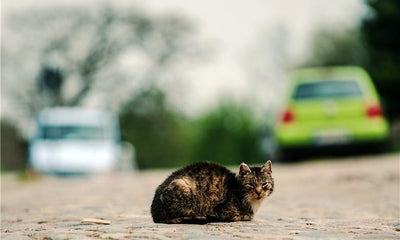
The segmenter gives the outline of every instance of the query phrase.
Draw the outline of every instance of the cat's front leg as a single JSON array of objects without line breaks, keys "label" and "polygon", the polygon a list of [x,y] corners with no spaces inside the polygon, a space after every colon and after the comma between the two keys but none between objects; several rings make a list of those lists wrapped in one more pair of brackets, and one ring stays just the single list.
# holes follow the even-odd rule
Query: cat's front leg
[{"label": "cat's front leg", "polygon": [[250,221],[252,220],[252,216],[250,215],[243,215],[237,214],[236,216],[236,214],[233,216],[229,216],[227,221]]},{"label": "cat's front leg", "polygon": [[217,216],[220,222],[221,221],[227,222],[238,221],[251,221],[253,218],[253,214],[249,213],[244,213],[240,212],[238,208],[236,206],[232,205],[227,205],[223,206],[219,206],[216,210]]},{"label": "cat's front leg", "polygon": [[246,215],[242,215],[241,218],[242,221],[251,221],[253,217],[253,215],[247,214]]},{"label": "cat's front leg", "polygon": [[219,215],[219,221],[226,222],[242,221],[241,220],[241,216],[237,214],[225,213]]},{"label": "cat's front leg", "polygon": [[218,221],[226,222],[241,221],[241,217],[240,213],[237,208],[231,205],[220,205],[215,209]]}]

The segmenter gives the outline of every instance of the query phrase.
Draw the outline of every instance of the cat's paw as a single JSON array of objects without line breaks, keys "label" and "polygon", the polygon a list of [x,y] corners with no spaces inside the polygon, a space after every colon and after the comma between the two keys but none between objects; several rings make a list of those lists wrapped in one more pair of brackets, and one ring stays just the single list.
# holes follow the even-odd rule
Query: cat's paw
[{"label": "cat's paw", "polygon": [[243,215],[241,218],[242,221],[251,221],[253,217],[252,215]]}]

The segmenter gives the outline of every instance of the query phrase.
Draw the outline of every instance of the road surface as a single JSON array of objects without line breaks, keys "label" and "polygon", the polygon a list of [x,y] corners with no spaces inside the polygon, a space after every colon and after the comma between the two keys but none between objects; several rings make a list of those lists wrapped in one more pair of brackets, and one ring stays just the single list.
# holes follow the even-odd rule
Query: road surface
[{"label": "road surface", "polygon": [[[282,165],[273,164],[273,174],[276,183],[274,193],[263,204],[252,222],[214,223],[203,225],[179,225],[153,224],[150,214],[150,205],[155,189],[171,171],[165,170],[156,170],[140,172],[69,178],[61,178],[46,176],[21,179],[15,174],[1,174],[1,239],[127,239],[286,239],[400,239],[400,153],[381,156],[366,156]],[[80,222],[85,218],[96,218],[111,221],[111,225],[103,225]]]}]

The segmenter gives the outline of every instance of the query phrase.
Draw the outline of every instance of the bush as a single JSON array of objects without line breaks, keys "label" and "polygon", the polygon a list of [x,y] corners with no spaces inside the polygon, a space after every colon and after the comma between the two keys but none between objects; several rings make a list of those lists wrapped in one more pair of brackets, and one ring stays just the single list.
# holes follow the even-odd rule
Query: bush
[{"label": "bush", "polygon": [[261,154],[257,128],[251,112],[247,107],[234,104],[230,102],[226,102],[197,119],[188,119],[178,112],[173,110],[166,104],[166,94],[155,86],[145,89],[130,101],[124,108],[120,116],[122,139],[131,143],[136,147],[138,165],[140,169],[151,168],[176,167],[188,164],[197,161],[210,161],[228,165],[236,165],[242,162],[254,162],[260,159]]},{"label": "bush", "polygon": [[225,102],[198,120],[196,124],[196,129],[197,133],[193,148],[193,159],[197,161],[211,161],[229,165],[236,165],[242,162],[254,162],[260,159],[261,153],[257,128],[253,115],[249,108],[245,106],[239,106],[233,103]]},{"label": "bush", "polygon": [[121,130],[122,140],[130,142],[135,146],[137,154],[137,159],[138,167],[142,169],[147,168],[157,168],[178,166],[186,163],[187,159],[188,148],[184,130],[185,118],[172,110],[167,106],[166,101],[165,93],[159,89],[154,87],[150,87],[145,89],[135,97],[128,102],[120,116]]},{"label": "bush", "polygon": [[16,128],[11,124],[5,120],[1,120],[1,170],[18,170],[25,169],[27,165],[28,155],[28,143],[24,139],[20,137]]}]

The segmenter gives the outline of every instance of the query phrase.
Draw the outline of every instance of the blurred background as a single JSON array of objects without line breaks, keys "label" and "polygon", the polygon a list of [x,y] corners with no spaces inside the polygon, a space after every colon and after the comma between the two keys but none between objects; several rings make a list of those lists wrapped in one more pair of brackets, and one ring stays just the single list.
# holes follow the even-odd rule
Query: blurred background
[{"label": "blurred background", "polygon": [[[119,163],[124,168],[153,168],[176,167],[196,161],[210,161],[231,165],[263,162],[265,158],[276,156],[269,151],[275,148],[274,131],[289,79],[288,75],[293,69],[314,66],[361,66],[369,73],[380,97],[383,113],[389,123],[389,137],[384,151],[400,151],[400,0],[351,0],[245,1],[184,1],[174,0],[154,1],[53,1],[7,0],[1,2],[1,170],[27,169],[33,144],[40,136],[41,123],[38,114],[44,109],[59,107],[100,109],[116,116],[119,130],[112,139],[121,149],[129,166]],[[354,154],[370,154],[367,148]],[[314,158],[311,153],[302,159]]]}]

